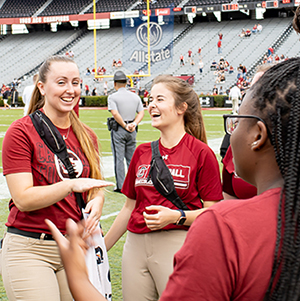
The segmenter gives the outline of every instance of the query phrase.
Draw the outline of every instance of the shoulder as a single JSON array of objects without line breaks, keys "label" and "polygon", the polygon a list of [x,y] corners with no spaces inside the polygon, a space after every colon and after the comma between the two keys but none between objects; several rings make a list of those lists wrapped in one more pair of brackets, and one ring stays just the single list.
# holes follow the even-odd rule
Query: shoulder
[{"label": "shoulder", "polygon": [[207,154],[214,154],[210,147],[206,144],[200,140],[189,134],[186,134],[183,141],[183,145],[191,151],[195,156]]}]

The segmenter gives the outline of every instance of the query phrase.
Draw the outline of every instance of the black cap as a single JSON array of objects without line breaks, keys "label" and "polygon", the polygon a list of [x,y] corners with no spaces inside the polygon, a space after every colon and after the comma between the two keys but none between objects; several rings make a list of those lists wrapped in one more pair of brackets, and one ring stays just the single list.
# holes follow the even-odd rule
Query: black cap
[{"label": "black cap", "polygon": [[125,81],[127,80],[126,76],[123,71],[116,71],[114,75],[114,81]]}]

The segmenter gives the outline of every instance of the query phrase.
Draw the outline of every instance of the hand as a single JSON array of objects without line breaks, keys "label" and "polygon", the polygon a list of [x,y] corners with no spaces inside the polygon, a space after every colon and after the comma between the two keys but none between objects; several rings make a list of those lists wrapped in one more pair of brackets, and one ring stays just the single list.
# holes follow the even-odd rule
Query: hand
[{"label": "hand", "polygon": [[127,128],[126,128],[129,132],[133,132],[134,131],[136,127],[134,123],[129,123],[128,125],[127,123]]},{"label": "hand", "polygon": [[180,212],[177,210],[173,210],[167,207],[162,206],[158,205],[152,205],[145,208],[148,210],[154,210],[158,212],[155,214],[148,214],[145,212],[143,212],[144,219],[147,226],[150,230],[158,230],[163,228],[168,225],[177,221],[180,216]]},{"label": "hand", "polygon": [[90,213],[85,223],[85,229],[88,234],[91,234],[97,229],[100,217],[101,217],[103,205],[104,203],[104,195],[102,194],[103,195],[98,195],[87,203],[85,210],[86,213]]},{"label": "hand", "polygon": [[109,186],[114,186],[115,184],[111,182],[109,182],[102,180],[87,178],[79,178],[77,179],[72,179],[68,180],[71,186],[71,191],[74,192],[82,193],[87,191],[93,188],[101,188]]},{"label": "hand", "polygon": [[88,277],[88,274],[84,256],[89,246],[85,242],[82,237],[84,230],[84,223],[80,221],[77,225],[72,219],[68,219],[66,224],[67,232],[69,240],[61,234],[57,228],[50,220],[46,219],[45,221],[49,228],[54,238],[58,245],[61,257],[68,277],[68,281],[70,280],[69,277],[75,279],[77,275],[83,277]]}]

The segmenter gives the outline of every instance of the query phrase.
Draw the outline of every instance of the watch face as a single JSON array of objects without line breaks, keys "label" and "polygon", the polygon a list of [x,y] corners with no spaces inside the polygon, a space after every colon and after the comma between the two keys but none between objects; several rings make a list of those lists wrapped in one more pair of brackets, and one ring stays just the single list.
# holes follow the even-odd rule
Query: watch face
[{"label": "watch face", "polygon": [[178,225],[183,225],[186,220],[186,217],[181,216],[180,221],[179,219]]}]

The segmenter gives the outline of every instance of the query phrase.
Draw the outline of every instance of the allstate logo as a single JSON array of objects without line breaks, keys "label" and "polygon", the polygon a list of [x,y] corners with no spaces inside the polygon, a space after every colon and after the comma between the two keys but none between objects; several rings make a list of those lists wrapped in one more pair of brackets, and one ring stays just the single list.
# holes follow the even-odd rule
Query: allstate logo
[{"label": "allstate logo", "polygon": [[[150,22],[149,26],[150,36],[150,46],[156,46],[161,41],[162,37],[162,30],[161,26],[154,22]],[[146,46],[148,45],[147,30],[147,23],[143,23],[137,28],[136,32],[136,36],[138,40],[141,45]]]}]

